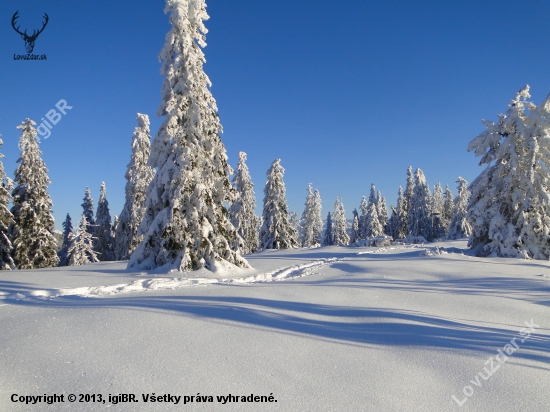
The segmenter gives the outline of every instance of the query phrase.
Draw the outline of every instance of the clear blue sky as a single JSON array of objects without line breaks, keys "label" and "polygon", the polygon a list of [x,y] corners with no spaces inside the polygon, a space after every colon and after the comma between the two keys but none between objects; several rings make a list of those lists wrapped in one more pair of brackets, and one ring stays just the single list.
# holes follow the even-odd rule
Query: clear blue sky
[{"label": "clear blue sky", "polygon": [[[495,120],[518,89],[530,83],[534,101],[538,104],[550,90],[550,6],[547,2],[487,1],[395,1],[391,2],[303,0],[208,0],[209,14],[205,71],[213,82],[212,93],[217,101],[230,163],[235,168],[239,150],[247,152],[260,213],[266,172],[274,158],[282,158],[290,210],[302,213],[308,181],[321,191],[324,215],[331,210],[336,196],[342,197],[349,217],[373,182],[391,204],[395,204],[398,186],[405,184],[407,166],[422,168],[432,188],[437,181],[452,186],[459,175],[470,181],[479,174],[478,158],[467,152],[467,143],[484,129],[481,118]],[[77,223],[85,188],[89,185],[96,206],[101,182],[105,181],[112,215],[120,214],[124,201],[124,175],[131,151],[131,141],[137,112],[149,114],[154,136],[162,120],[156,117],[162,81],[157,57],[169,29],[168,16],[163,13],[164,1],[3,0],[0,4],[0,124],[6,173],[12,178],[19,152],[17,127],[27,116],[38,122],[62,98],[74,108],[53,128],[51,137],[40,144],[50,177],[57,229],[68,211]],[[47,54],[47,61],[13,61],[13,54],[25,54],[24,43],[9,22],[17,9],[21,28],[39,29],[44,11],[51,19],[36,41],[34,54]]]}]

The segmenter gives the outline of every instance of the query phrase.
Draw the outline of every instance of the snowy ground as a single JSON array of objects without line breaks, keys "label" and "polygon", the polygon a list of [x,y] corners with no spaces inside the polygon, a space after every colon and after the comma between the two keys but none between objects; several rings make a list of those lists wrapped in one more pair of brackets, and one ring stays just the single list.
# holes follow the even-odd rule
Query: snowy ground
[{"label": "snowy ground", "polygon": [[[227,273],[155,274],[127,271],[124,263],[101,263],[73,268],[0,272],[0,411],[79,410],[171,410],[392,411],[547,411],[550,406],[550,262],[481,258],[464,255],[465,241],[434,243],[427,247],[355,248],[332,247],[293,251],[267,251],[247,257],[256,270]],[[273,395],[277,403],[218,403],[217,396],[238,395]],[[12,396],[53,395],[64,395],[65,403],[27,405],[10,401]],[[68,403],[68,394],[102,394],[106,402]],[[142,394],[182,396],[177,404],[143,402]],[[139,402],[109,404],[109,394],[135,394]],[[213,403],[196,402],[196,394],[213,397]],[[511,351],[507,359],[497,351]],[[195,396],[184,405],[185,396]]]}]

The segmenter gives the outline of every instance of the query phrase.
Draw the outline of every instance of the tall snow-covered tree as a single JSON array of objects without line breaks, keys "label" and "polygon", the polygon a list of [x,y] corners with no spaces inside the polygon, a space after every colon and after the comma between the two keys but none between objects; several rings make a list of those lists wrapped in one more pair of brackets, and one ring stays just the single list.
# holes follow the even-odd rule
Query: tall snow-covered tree
[{"label": "tall snow-covered tree", "polygon": [[380,191],[378,191],[377,194],[377,212],[380,223],[384,231],[385,232],[388,220],[388,211],[386,201],[384,197],[382,196]]},{"label": "tall snow-covered tree", "polygon": [[497,123],[483,121],[487,129],[469,143],[468,150],[475,152],[476,156],[482,156],[480,164],[488,166],[470,185],[471,195],[469,204],[468,217],[472,225],[472,234],[468,244],[481,256],[528,257],[547,260],[550,256],[550,182],[549,178],[550,162],[550,95],[538,107],[530,101],[529,85],[518,92],[509,104],[509,108],[505,115],[500,115]]},{"label": "tall snow-covered tree", "polygon": [[62,224],[63,228],[63,241],[61,249],[58,252],[59,262],[58,266],[68,266],[70,258],[68,251],[72,241],[74,237],[72,221],[70,216],[68,212],[66,218]]},{"label": "tall snow-covered tree", "polygon": [[57,243],[53,234],[54,226],[54,219],[52,215],[52,202],[48,192],[48,186],[51,182],[48,176],[48,170],[41,157],[42,153],[38,145],[36,135],[35,122],[29,119],[25,119],[18,129],[22,130],[19,145],[21,153],[15,173],[15,187],[12,192],[13,204],[11,211],[14,221],[10,228],[14,249],[13,256],[16,266],[21,269],[28,269],[54,267],[60,262],[57,256]]},{"label": "tall snow-covered tree", "polygon": [[399,234],[398,230],[399,226],[399,222],[397,209],[395,207],[391,206],[392,213],[388,221],[386,233],[390,236],[395,239],[399,238]]},{"label": "tall snow-covered tree", "polygon": [[365,196],[363,196],[361,201],[360,208],[360,214],[358,217],[359,229],[359,233],[360,239],[364,239],[366,236],[366,222],[367,218],[368,204],[367,200]]},{"label": "tall snow-covered tree", "polygon": [[257,228],[258,217],[254,213],[256,205],[256,200],[250,174],[246,163],[247,155],[243,152],[239,152],[239,161],[237,169],[233,179],[233,184],[237,192],[237,199],[230,207],[231,220],[242,240],[241,251],[244,254],[254,253],[259,247],[259,240]]},{"label": "tall snow-covered tree", "polygon": [[230,181],[232,170],[227,161],[226,150],[220,136],[222,129],[217,112],[216,102],[209,89],[211,82],[203,70],[206,29],[204,22],[208,17],[204,0],[167,0],[165,10],[170,16],[171,27],[159,57],[162,63],[161,72],[165,77],[162,93],[163,99],[157,113],[165,118],[152,144],[148,165],[158,169],[147,190],[146,211],[138,233],[146,235],[131,256],[127,266],[148,269],[160,267],[186,271],[204,268],[215,271],[228,265],[249,267],[248,262],[231,247],[238,235],[230,220],[230,215],[223,203],[232,204],[237,194]]},{"label": "tall snow-covered tree", "polygon": [[[11,254],[12,252],[13,246],[10,239],[9,230],[10,225],[14,224],[13,216],[8,207],[9,203],[12,199],[10,192],[13,188],[13,182],[6,175],[4,169],[3,162],[0,160],[0,270],[8,269],[7,270],[15,269],[15,265]],[[4,144],[0,137],[0,147]],[[0,153],[0,159],[5,156]]]},{"label": "tall snow-covered tree", "polygon": [[470,236],[472,231],[471,226],[467,218],[469,198],[470,196],[468,189],[468,183],[466,180],[459,176],[457,181],[458,187],[458,193],[454,201],[453,213],[449,228],[449,233],[448,235],[449,239],[457,239]]},{"label": "tall snow-covered tree", "polygon": [[90,189],[86,186],[85,195],[83,201],[81,205],[83,209],[83,214],[87,221],[87,229],[90,234],[94,235],[95,225],[96,223],[94,217],[94,209],[93,200],[90,193]]},{"label": "tall snow-covered tree", "polygon": [[441,238],[447,236],[447,230],[448,223],[444,217],[444,206],[443,191],[440,183],[438,182],[434,187],[434,193],[433,191],[431,210],[433,226],[432,229],[432,236],[435,238]]},{"label": "tall snow-covered tree", "polygon": [[323,241],[323,246],[329,246],[334,244],[333,228],[332,223],[331,213],[329,211],[328,213],[326,222],[326,226]]},{"label": "tall snow-covered tree", "polygon": [[404,199],[404,207],[406,215],[405,217],[408,223],[408,217],[410,210],[412,206],[412,202],[414,194],[415,182],[415,178],[412,170],[412,166],[409,166],[407,170],[407,180],[405,190],[403,195]]},{"label": "tall snow-covered tree", "polygon": [[377,208],[378,204],[378,200],[376,188],[374,184],[371,184],[371,187],[369,196],[368,203],[367,207],[370,207],[371,204],[374,204]]},{"label": "tall snow-covered tree", "polygon": [[354,217],[352,223],[351,231],[350,236],[350,244],[354,243],[360,240],[359,223],[359,218],[358,214],[356,210],[354,210]]},{"label": "tall snow-covered tree", "polygon": [[349,244],[350,239],[347,233],[347,225],[345,215],[345,211],[344,206],[340,198],[338,197],[335,202],[334,207],[334,211],[332,215],[332,225],[333,245],[340,245],[344,246]]},{"label": "tall snow-covered tree", "polygon": [[306,199],[305,208],[302,217],[302,237],[301,242],[303,247],[311,247],[319,244],[323,225],[321,211],[321,198],[318,190],[313,191],[311,183],[308,186],[308,194]]},{"label": "tall snow-covered tree", "polygon": [[[384,228],[380,223],[378,198],[376,189],[374,184],[371,184],[371,188],[369,198],[367,205],[367,209],[364,226],[364,230],[363,237],[366,238],[373,236],[378,236],[384,233]],[[386,209],[386,217],[387,215],[387,207]],[[375,218],[377,222],[373,222]]]},{"label": "tall snow-covered tree", "polygon": [[106,190],[105,183],[101,182],[100,195],[96,216],[96,226],[95,233],[96,239],[94,243],[94,248],[99,257],[100,261],[111,261],[115,260],[114,247],[114,240],[112,236],[112,228],[110,212],[107,198],[106,197]]},{"label": "tall snow-covered tree", "polygon": [[432,228],[431,205],[431,195],[430,190],[425,178],[424,174],[421,169],[417,168],[415,175],[414,190],[408,217],[408,230],[410,235],[415,236],[423,236],[428,242],[433,240]]},{"label": "tall snow-covered tree", "polygon": [[77,230],[76,234],[71,236],[72,238],[71,244],[68,250],[68,254],[69,260],[68,265],[71,266],[83,265],[99,261],[93,246],[93,238],[88,229],[88,220],[83,213],[79,228]]},{"label": "tall snow-covered tree", "polygon": [[284,173],[284,169],[280,164],[280,159],[275,159],[267,173],[267,179],[264,190],[263,213],[263,224],[260,233],[260,249],[286,249],[298,247],[296,240],[296,231],[290,223],[288,208],[286,198],[286,191],[283,179]]},{"label": "tall snow-covered tree", "polygon": [[384,234],[384,230],[380,223],[380,220],[378,216],[377,208],[376,203],[369,203],[365,227],[365,231],[366,237],[376,237]]},{"label": "tall snow-covered tree", "polygon": [[154,169],[147,164],[150,153],[150,124],[149,117],[145,114],[137,113],[137,125],[134,131],[132,142],[132,152],[130,162],[127,166],[125,176],[126,180],[125,193],[125,203],[122,211],[119,216],[115,231],[115,258],[118,260],[127,260],[143,239],[143,235],[138,235],[138,229],[143,219],[146,209],[145,205],[147,188],[154,176]]},{"label": "tall snow-covered tree", "polygon": [[448,185],[446,185],[443,212],[443,218],[448,221],[449,221],[449,223],[452,218],[452,213],[454,205],[454,202],[452,193]]},{"label": "tall snow-covered tree", "polygon": [[396,238],[402,239],[408,237],[408,216],[407,201],[403,193],[402,187],[399,185],[397,204],[396,209],[397,221],[395,230]]}]

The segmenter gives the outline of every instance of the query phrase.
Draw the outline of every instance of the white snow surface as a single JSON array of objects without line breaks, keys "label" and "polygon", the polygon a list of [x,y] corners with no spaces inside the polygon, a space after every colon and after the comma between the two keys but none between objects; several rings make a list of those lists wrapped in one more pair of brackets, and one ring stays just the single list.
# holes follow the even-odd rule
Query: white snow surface
[{"label": "white snow surface", "polygon": [[[268,250],[245,257],[255,269],[225,268],[214,273],[207,271],[161,273],[126,270],[126,262],[102,262],[73,267],[0,272],[0,411],[110,410],[115,411],[217,410],[338,411],[547,411],[550,404],[548,385],[550,366],[550,262],[514,259],[473,257],[468,254],[465,239],[420,245],[399,245],[380,248],[335,246],[292,250]],[[64,394],[65,403],[27,405],[10,401],[13,394],[28,396]],[[277,403],[218,402],[216,396],[273,395]],[[142,394],[182,396],[177,404],[143,402]],[[106,402],[67,402],[68,394],[102,394]],[[519,347],[501,364],[494,359],[514,337]],[[139,402],[111,404],[108,395],[135,394]],[[196,396],[213,396],[214,403],[184,402],[184,396]],[[537,325],[528,337],[519,335],[526,322]],[[490,356],[496,369],[486,381],[479,374],[488,375]],[[453,397],[460,401],[467,399],[460,407]]]}]

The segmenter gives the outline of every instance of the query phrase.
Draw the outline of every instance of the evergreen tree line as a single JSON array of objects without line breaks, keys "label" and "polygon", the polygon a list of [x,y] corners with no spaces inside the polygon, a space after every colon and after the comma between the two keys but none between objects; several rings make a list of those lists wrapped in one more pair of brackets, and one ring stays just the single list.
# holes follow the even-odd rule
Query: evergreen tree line
[{"label": "evergreen tree line", "polygon": [[469,246],[482,256],[504,256],[548,259],[550,255],[550,182],[548,172],[550,165],[550,95],[539,107],[529,100],[529,87],[520,90],[496,123],[484,121],[487,130],[470,142],[468,150],[482,157],[480,164],[488,166],[471,185],[459,176],[454,200],[448,185],[444,193],[440,183],[431,191],[422,170],[408,168],[405,190],[399,187],[397,204],[389,214],[384,197],[372,184],[368,200],[363,198],[348,231],[343,202],[338,197],[323,229],[320,193],[308,185],[305,209],[300,219],[288,209],[280,159],[276,159],[268,170],[264,193],[262,218],[255,216],[255,196],[244,153],[239,153],[239,162],[234,178],[220,134],[222,130],[215,100],[210,91],[210,80],[203,70],[207,15],[205,0],[167,0],[165,8],[171,27],[159,56],[164,81],[158,114],[164,118],[156,136],[151,140],[148,117],[139,113],[132,143],[132,156],[126,172],[125,205],[118,219],[112,223],[103,183],[95,217],[92,199],[88,188],[85,193],[82,216],[77,230],[73,231],[70,215],[64,222],[63,246],[57,255],[53,229],[52,202],[47,190],[49,180],[36,137],[35,123],[27,118],[19,127],[21,156],[12,182],[0,166],[0,265],[3,269],[52,267],[61,264],[82,264],[99,260],[128,260],[128,268],[192,270],[203,268],[216,271],[228,265],[250,267],[241,255],[264,249],[279,249],[325,245],[370,244],[379,239],[405,239],[410,242],[429,241],[442,237],[457,238],[469,236]]}]

